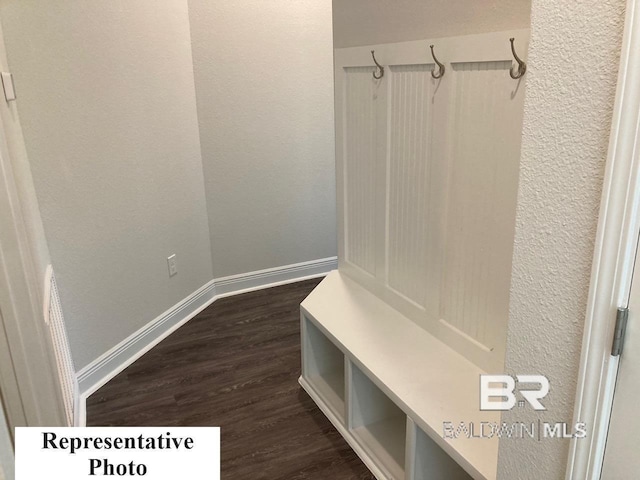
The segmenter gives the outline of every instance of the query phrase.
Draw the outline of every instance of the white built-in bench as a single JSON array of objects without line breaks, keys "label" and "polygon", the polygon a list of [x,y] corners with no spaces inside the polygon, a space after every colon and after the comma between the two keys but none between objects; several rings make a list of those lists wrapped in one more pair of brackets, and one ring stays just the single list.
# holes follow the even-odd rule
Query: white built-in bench
[{"label": "white built-in bench", "polygon": [[480,412],[478,389],[482,370],[343,274],[333,271],[301,304],[302,359],[303,363],[300,383],[372,472],[378,479],[417,480],[496,479],[498,437],[443,439],[443,422],[474,424],[479,431],[481,422],[500,423],[498,412]]}]

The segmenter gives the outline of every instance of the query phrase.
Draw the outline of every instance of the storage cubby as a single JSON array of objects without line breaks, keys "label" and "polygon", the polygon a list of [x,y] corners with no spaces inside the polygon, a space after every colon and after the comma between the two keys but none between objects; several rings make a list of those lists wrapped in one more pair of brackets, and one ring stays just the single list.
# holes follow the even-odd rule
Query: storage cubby
[{"label": "storage cubby", "polygon": [[308,318],[302,317],[303,341],[303,377],[339,418],[343,423],[345,418],[345,356]]},{"label": "storage cubby", "polygon": [[303,363],[301,385],[371,471],[378,480],[495,480],[497,476],[498,438],[457,438],[449,442],[441,437],[443,422],[461,419],[475,424],[500,422],[500,412],[479,410],[478,395],[478,379],[483,371],[365,289],[338,271],[328,275],[301,304]]},{"label": "storage cubby", "polygon": [[412,473],[411,480],[472,480],[471,476],[446,453],[441,447],[410,420],[409,419],[407,427],[410,431],[410,436],[414,447],[409,458],[409,468]]},{"label": "storage cubby", "polygon": [[399,407],[391,400],[355,365],[350,363],[349,367],[350,375],[349,428],[356,440],[380,469],[387,473],[387,477],[400,480],[405,478],[406,426],[407,417]]}]

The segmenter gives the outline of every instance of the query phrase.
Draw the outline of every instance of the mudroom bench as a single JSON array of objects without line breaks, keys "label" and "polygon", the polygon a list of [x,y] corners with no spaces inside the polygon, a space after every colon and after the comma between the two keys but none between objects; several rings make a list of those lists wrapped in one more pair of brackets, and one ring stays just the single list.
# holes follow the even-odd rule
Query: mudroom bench
[{"label": "mudroom bench", "polygon": [[[301,305],[302,373],[299,382],[371,471],[378,479],[417,480],[496,479],[498,438],[476,438],[481,422],[500,423],[499,413],[480,411],[478,389],[481,369],[339,271],[334,271],[326,277]],[[476,437],[444,438],[444,422],[457,426],[462,422],[476,425]]]}]

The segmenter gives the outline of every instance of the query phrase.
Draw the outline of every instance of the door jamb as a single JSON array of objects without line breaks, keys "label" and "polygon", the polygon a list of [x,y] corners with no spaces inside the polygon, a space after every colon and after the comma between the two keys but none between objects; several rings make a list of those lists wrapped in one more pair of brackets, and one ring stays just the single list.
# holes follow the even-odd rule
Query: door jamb
[{"label": "door jamb", "polygon": [[617,373],[619,358],[610,356],[617,307],[627,307],[640,225],[640,91],[637,87],[640,83],[640,9],[635,0],[628,0],[610,139],[591,276],[591,281],[585,322],[574,413],[574,422],[585,422],[590,435],[582,439],[572,438],[565,479],[578,480],[596,480],[600,477]]},{"label": "door jamb", "polygon": [[[21,152],[24,147],[17,111],[12,103],[5,103],[0,87],[0,151],[0,303],[2,314],[0,322],[0,358],[3,362],[0,371],[0,383],[10,428],[21,425],[64,426],[66,421],[62,392],[56,366],[51,336],[44,322],[44,306],[43,302],[44,278],[39,275],[39,268],[46,259],[41,251],[46,245],[37,204],[28,159]],[[0,25],[0,66],[4,72],[8,68],[2,31]]]},{"label": "door jamb", "polygon": [[39,293],[38,277],[35,271],[33,258],[22,213],[19,188],[14,177],[2,119],[0,118],[0,216],[0,305],[2,312],[0,323],[0,358],[11,358],[11,365],[4,365],[0,377],[0,389],[11,398],[6,398],[7,416],[11,427],[21,424],[31,426],[53,426],[66,425],[62,396],[50,339],[44,320],[42,299]]}]

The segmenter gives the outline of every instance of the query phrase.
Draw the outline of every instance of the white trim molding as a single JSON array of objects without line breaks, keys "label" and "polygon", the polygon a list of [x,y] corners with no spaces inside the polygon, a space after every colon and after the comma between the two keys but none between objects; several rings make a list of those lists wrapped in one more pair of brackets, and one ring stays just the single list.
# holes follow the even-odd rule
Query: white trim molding
[{"label": "white trim molding", "polygon": [[[47,250],[30,168],[24,149],[24,144],[15,105],[0,101],[0,350],[0,382],[7,421],[11,432],[15,426],[34,426],[39,425],[62,426],[67,425],[61,385],[57,373],[52,339],[42,315],[42,283],[49,255]],[[7,70],[6,52],[0,27],[0,69]]]},{"label": "white trim molding", "polygon": [[216,288],[216,293],[218,298],[264,288],[267,286],[275,286],[325,275],[331,271],[337,269],[337,257],[331,257],[322,259],[273,268],[242,274],[218,278],[214,280]]},{"label": "white trim molding", "polygon": [[192,294],[157,317],[83,368],[77,373],[80,393],[79,411],[75,424],[80,427],[86,425],[86,399],[102,386],[207,307],[220,298],[323,276],[337,268],[337,257],[330,257],[317,260],[214,279],[209,282]]},{"label": "white trim molding", "polygon": [[640,15],[639,6],[635,0],[627,0],[625,31],[622,47],[617,89],[596,242],[585,324],[574,416],[574,422],[585,422],[589,429],[588,438],[572,440],[566,474],[568,480],[595,480],[600,478],[618,364],[618,359],[610,355],[617,307],[627,307],[640,225],[639,211],[640,201],[640,124]]},{"label": "white trim molding", "polygon": [[213,302],[216,298],[214,281],[213,280],[157,317],[83,368],[78,373],[79,388],[81,393],[88,396],[103,385],[129,365],[146,353],[154,346],[178,328]]}]

